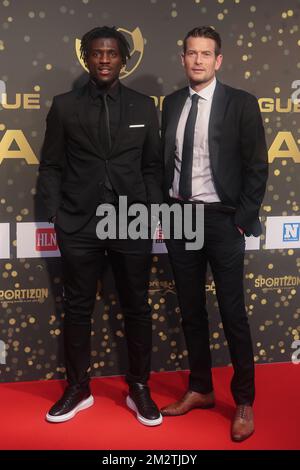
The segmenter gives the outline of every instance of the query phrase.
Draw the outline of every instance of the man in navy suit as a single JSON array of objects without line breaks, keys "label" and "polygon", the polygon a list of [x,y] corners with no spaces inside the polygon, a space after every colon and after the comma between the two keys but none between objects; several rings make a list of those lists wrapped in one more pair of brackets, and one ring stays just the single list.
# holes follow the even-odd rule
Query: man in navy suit
[{"label": "man in navy suit", "polygon": [[119,80],[120,71],[130,56],[128,41],[116,28],[104,27],[94,28],[83,36],[81,44],[81,53],[90,74],[90,81],[83,87],[55,97],[47,118],[47,126],[41,161],[39,186],[47,207],[49,220],[54,222],[61,254],[64,282],[64,335],[66,368],[68,385],[62,397],[48,412],[46,419],[51,422],[62,422],[73,418],[77,412],[94,404],[89,384],[91,317],[95,301],[97,278],[107,254],[112,267],[121,305],[123,309],[129,359],[129,367],[126,379],[129,386],[127,405],[137,414],[137,418],[143,425],[154,426],[160,424],[163,418],[151,397],[148,385],[152,344],[151,311],[148,302],[148,286],[150,270],[152,239],[99,239],[96,234],[97,219],[96,214],[97,205],[108,203],[118,209],[119,196],[126,196],[128,205],[139,202],[147,206],[162,202],[162,169],[158,121],[153,100],[122,85]]},{"label": "man in navy suit", "polygon": [[253,404],[254,398],[254,363],[250,331],[244,304],[243,275],[245,244],[244,235],[260,236],[261,227],[258,215],[265,191],[268,171],[265,135],[257,99],[247,92],[232,88],[219,82],[215,76],[222,63],[221,38],[213,28],[206,26],[192,29],[185,37],[182,61],[190,85],[166,97],[163,104],[162,128],[165,168],[164,188],[166,202],[192,206],[195,214],[197,204],[204,204],[204,246],[199,250],[187,250],[185,246],[186,240],[171,239],[166,243],[174,273],[182,318],[182,322],[189,355],[190,375],[188,392],[178,402],[170,404],[161,411],[164,416],[182,415],[194,408],[210,408],[215,404],[211,371],[211,360],[205,287],[207,263],[212,269],[220,312],[234,370],[231,388],[236,405],[236,411],[231,430],[232,439],[242,441],[254,432]]}]

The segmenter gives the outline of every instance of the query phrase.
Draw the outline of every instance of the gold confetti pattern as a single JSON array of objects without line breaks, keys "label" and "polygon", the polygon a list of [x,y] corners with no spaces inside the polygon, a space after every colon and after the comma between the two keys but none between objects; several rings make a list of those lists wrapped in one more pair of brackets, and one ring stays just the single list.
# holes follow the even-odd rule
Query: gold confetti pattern
[{"label": "gold confetti pattern", "polygon": [[[0,223],[10,222],[11,259],[1,260],[0,283],[0,340],[5,343],[5,365],[0,361],[0,381],[9,381],[63,378],[65,373],[62,340],[63,307],[60,262],[58,258],[16,259],[16,222],[46,221],[43,207],[36,195],[36,182],[39,158],[45,130],[45,119],[54,95],[67,91],[85,79],[84,70],[76,55],[75,42],[83,33],[99,24],[115,25],[125,31],[141,31],[143,43],[134,59],[137,67],[123,83],[153,97],[159,111],[165,95],[186,85],[180,59],[185,33],[194,27],[207,23],[216,28],[222,36],[224,60],[218,79],[234,87],[245,89],[259,98],[269,151],[270,175],[261,213],[263,225],[269,216],[299,216],[300,158],[300,106],[292,96],[300,98],[300,29],[299,22],[300,6],[298,0],[274,1],[236,0],[138,0],[99,2],[92,0],[77,0],[54,2],[35,0],[28,2],[0,0],[0,79],[7,92],[0,101]],[[291,360],[293,342],[300,337],[300,304],[299,300],[300,266],[300,249],[265,250],[265,231],[259,249],[247,252],[245,262],[245,298],[253,339],[255,362],[262,363]],[[174,282],[167,255],[154,255],[149,291],[153,323],[153,369],[158,371],[188,368],[187,351],[180,324],[180,315]],[[95,376],[124,374],[127,366],[126,340],[124,335],[123,316],[110,272],[99,286],[92,323],[91,375]],[[213,277],[208,273],[206,291],[210,321],[211,349],[215,366],[230,364],[227,344],[218,310]],[[8,150],[24,149],[27,142],[32,152],[24,153],[24,158],[7,157]],[[2,144],[12,130],[15,134],[8,149]]]}]

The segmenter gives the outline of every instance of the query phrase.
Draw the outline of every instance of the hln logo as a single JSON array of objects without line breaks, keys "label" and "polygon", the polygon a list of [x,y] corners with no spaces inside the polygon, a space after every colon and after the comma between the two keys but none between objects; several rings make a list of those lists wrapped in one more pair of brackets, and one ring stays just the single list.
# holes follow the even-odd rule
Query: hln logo
[{"label": "hln logo", "polygon": [[300,223],[284,223],[283,226],[283,241],[289,242],[294,241],[299,241],[300,231]]},{"label": "hln logo", "polygon": [[36,229],[36,250],[39,251],[55,251],[58,249],[55,230],[51,228],[39,228],[41,229]]}]

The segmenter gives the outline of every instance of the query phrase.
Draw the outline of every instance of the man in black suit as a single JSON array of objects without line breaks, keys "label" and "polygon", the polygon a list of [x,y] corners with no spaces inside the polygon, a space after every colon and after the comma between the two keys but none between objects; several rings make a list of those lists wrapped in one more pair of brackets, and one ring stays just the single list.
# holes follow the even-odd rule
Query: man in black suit
[{"label": "man in black suit", "polygon": [[237,407],[231,430],[232,438],[237,441],[244,440],[254,432],[254,423],[252,406],[254,399],[254,364],[251,337],[244,303],[243,274],[245,243],[244,234],[258,236],[262,233],[258,215],[265,191],[268,170],[266,145],[263,126],[257,99],[247,92],[229,87],[216,80],[215,73],[220,68],[222,61],[220,35],[210,27],[199,27],[189,32],[185,38],[182,62],[190,85],[166,97],[163,105],[162,130],[165,164],[165,195],[168,203],[191,204],[195,215],[197,204],[204,204],[204,244],[201,250],[190,251],[185,248],[186,239],[166,241],[175,278],[182,317],[182,322],[188,350],[190,367],[189,389],[182,399],[164,408],[161,413],[166,416],[181,415],[194,408],[207,408],[215,405],[211,369],[211,357],[209,343],[209,332],[205,290],[207,262],[213,273],[220,312],[234,370],[231,389]]},{"label": "man in black suit", "polygon": [[40,167],[39,187],[47,206],[49,219],[54,222],[61,254],[64,284],[64,335],[66,370],[68,385],[62,397],[48,412],[46,419],[51,422],[62,422],[73,418],[77,412],[94,404],[89,384],[91,317],[95,301],[97,278],[107,255],[111,264],[124,316],[129,358],[129,368],[126,378],[129,388],[126,405],[135,411],[138,420],[144,425],[153,426],[161,424],[162,418],[156,404],[152,401],[148,384],[152,344],[151,310],[148,304],[148,284],[150,271],[152,238],[135,240],[117,238],[99,239],[96,234],[96,208],[101,204],[110,204],[118,210],[119,196],[126,196],[128,205],[139,202],[147,206],[162,201],[162,165],[160,153],[159,129],[155,106],[153,100],[122,85],[119,80],[120,71],[130,56],[128,43],[123,35],[114,28],[106,27],[95,28],[84,35],[81,44],[81,53],[90,74],[89,83],[81,88],[55,97],[47,118],[47,126]]}]

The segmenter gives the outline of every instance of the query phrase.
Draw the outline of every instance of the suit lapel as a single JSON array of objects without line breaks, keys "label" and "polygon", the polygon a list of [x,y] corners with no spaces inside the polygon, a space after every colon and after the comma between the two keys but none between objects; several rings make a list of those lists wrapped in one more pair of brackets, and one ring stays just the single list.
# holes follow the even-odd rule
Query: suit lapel
[{"label": "suit lapel", "polygon": [[171,142],[170,142],[172,150],[172,154],[175,149],[176,133],[178,124],[181,114],[184,105],[189,94],[189,90],[187,86],[176,97],[176,101],[172,107],[172,113],[169,119],[168,132],[168,133],[171,137]]},{"label": "suit lapel", "polygon": [[166,143],[168,146],[165,155],[167,159],[166,164],[170,158],[174,161],[175,151],[176,139],[176,135],[178,124],[181,114],[183,108],[187,98],[189,94],[189,90],[187,86],[175,97],[175,101],[172,105],[172,107],[169,114],[172,114],[167,117],[168,121],[168,128],[166,132]]},{"label": "suit lapel", "polygon": [[217,173],[220,141],[221,136],[222,132],[222,127],[225,114],[227,106],[229,101],[229,97],[223,84],[217,81],[215,91],[213,97],[210,116],[209,123],[208,133],[209,147],[209,152],[212,169]]},{"label": "suit lapel", "polygon": [[119,126],[114,142],[113,146],[109,155],[109,157],[113,156],[116,152],[121,142],[123,142],[123,136],[125,137],[128,131],[128,128],[133,109],[134,109],[134,104],[130,98],[127,88],[120,84],[120,100],[121,104],[120,117],[120,121]]}]

